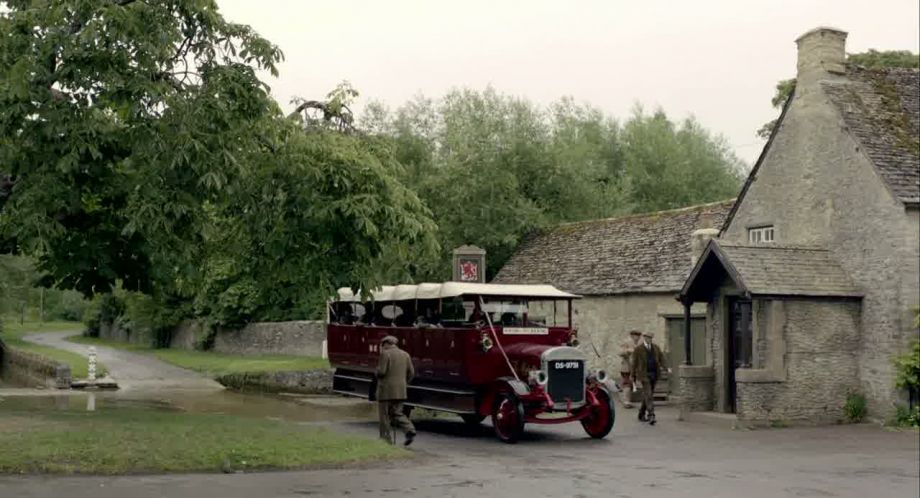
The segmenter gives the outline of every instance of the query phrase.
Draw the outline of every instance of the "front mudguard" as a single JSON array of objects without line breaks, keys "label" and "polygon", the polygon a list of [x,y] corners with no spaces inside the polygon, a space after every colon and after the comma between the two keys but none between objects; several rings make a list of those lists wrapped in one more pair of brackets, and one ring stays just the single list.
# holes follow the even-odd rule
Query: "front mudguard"
[{"label": "front mudguard", "polygon": [[514,394],[517,398],[526,397],[531,394],[531,389],[529,385],[519,380],[512,377],[502,377],[497,379],[489,385],[488,389],[481,393],[477,402],[477,411],[480,416],[490,416],[495,400],[500,393],[509,393]]}]

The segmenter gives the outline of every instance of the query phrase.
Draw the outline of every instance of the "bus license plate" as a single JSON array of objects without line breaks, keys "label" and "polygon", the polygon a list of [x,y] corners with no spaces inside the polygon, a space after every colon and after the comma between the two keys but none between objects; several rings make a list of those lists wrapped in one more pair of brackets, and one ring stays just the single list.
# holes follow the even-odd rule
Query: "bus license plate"
[{"label": "bus license plate", "polygon": [[579,361],[556,361],[554,364],[554,368],[557,370],[578,369],[581,365]]}]

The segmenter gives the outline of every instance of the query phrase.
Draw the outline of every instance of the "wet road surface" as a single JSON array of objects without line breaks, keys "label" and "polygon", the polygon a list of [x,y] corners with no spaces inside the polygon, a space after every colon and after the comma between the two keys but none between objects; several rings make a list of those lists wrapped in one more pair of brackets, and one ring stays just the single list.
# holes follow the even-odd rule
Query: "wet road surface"
[{"label": "wet road surface", "polygon": [[[222,390],[223,386],[213,380],[193,371],[174,366],[159,360],[153,356],[100,346],[96,346],[97,360],[106,366],[110,376],[117,381],[120,390],[170,390],[174,389],[189,390]],[[30,342],[70,351],[87,356],[89,346],[66,341],[66,337],[79,334],[78,330],[70,332],[46,332],[26,335],[23,339]]]},{"label": "wet road surface", "polygon": [[[290,472],[227,475],[219,474],[107,477],[0,477],[0,496],[90,498],[129,497],[225,498],[248,497],[495,497],[772,497],[917,497],[920,493],[918,433],[889,431],[871,425],[754,430],[731,430],[726,424],[696,419],[679,423],[674,409],[661,408],[658,427],[637,423],[634,410],[621,410],[613,434],[606,440],[590,440],[577,425],[529,427],[526,438],[517,445],[505,445],[495,440],[487,423],[477,428],[467,428],[457,418],[446,416],[418,421],[419,436],[412,448],[416,457],[410,461],[376,466]],[[376,436],[371,410],[349,422],[323,422],[339,430]],[[369,410],[373,406],[362,402],[358,409]]]}]

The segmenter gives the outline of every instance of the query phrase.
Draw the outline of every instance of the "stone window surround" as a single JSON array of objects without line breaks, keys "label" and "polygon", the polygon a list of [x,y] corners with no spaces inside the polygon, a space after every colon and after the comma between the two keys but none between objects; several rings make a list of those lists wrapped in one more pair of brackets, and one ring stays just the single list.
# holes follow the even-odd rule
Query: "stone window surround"
[{"label": "stone window surround", "polygon": [[752,326],[755,336],[755,341],[762,336],[766,342],[766,350],[765,357],[760,359],[764,368],[740,368],[735,370],[735,382],[747,383],[785,382],[787,378],[785,364],[786,342],[784,336],[785,314],[784,301],[777,299],[767,299],[752,297],[752,310],[757,306],[765,307],[766,324],[760,324],[759,313],[752,311]]}]

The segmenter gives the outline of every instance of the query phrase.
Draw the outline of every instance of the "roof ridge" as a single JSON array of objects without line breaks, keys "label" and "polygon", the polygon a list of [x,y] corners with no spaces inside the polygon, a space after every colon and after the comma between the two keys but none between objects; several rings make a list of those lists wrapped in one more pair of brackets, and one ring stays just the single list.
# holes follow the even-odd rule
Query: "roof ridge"
[{"label": "roof ridge", "polygon": [[547,228],[550,230],[559,227],[599,222],[625,220],[644,217],[649,217],[666,214],[677,214],[683,212],[688,212],[705,208],[726,204],[733,204],[737,198],[728,199],[678,208],[641,213],[634,213],[609,217],[559,223]]},{"label": "roof ridge", "polygon": [[851,68],[865,71],[884,72],[903,71],[916,72],[920,72],[920,68],[908,67],[869,67],[864,65],[851,62],[845,62],[847,68]]}]

